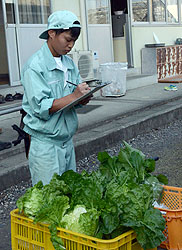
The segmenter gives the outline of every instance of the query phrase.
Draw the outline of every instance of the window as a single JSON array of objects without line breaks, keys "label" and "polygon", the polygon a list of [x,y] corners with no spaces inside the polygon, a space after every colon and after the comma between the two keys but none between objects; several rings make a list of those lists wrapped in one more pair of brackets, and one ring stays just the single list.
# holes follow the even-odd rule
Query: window
[{"label": "window", "polygon": [[91,24],[108,24],[109,22],[109,4],[108,0],[89,0],[87,1],[88,19],[88,23]]},{"label": "window", "polygon": [[132,0],[132,4],[133,16],[133,21],[136,22],[147,22],[148,20],[148,0]]},{"label": "window", "polygon": [[43,16],[43,23],[47,23],[48,16],[51,14],[50,1],[51,0],[44,0],[43,9],[43,14],[42,12]]},{"label": "window", "polygon": [[6,8],[7,22],[9,24],[15,24],[15,17],[14,2],[11,0],[6,0],[5,3]]},{"label": "window", "polygon": [[21,25],[22,24],[38,24],[47,23],[47,19],[50,13],[50,1],[48,0],[18,0],[19,17]]},{"label": "window", "polygon": [[155,22],[164,22],[166,21],[165,14],[165,0],[152,0],[152,20],[150,21]]},{"label": "window", "polygon": [[179,19],[178,12],[180,6],[181,12],[181,20],[182,18],[182,0],[132,0],[132,4],[133,22],[150,22],[175,23],[179,23]]},{"label": "window", "polygon": [[177,0],[167,0],[167,22],[172,23],[178,23],[178,5]]}]

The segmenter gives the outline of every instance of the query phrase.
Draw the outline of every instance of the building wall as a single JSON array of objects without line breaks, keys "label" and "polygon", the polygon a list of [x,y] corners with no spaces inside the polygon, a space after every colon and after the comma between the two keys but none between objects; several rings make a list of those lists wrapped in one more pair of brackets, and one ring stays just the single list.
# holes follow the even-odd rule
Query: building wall
[{"label": "building wall", "polygon": [[114,57],[114,61],[117,62],[127,62],[126,46],[126,42],[124,37],[120,37],[116,38],[113,38],[113,43]]},{"label": "building wall", "polygon": [[85,17],[86,19],[85,14],[83,10],[84,0],[77,0],[71,1],[71,5],[69,0],[52,0],[52,11],[64,10],[68,10],[73,12],[78,18],[81,23],[82,28],[81,33],[77,41],[76,42],[74,47],[73,50],[86,50],[87,48],[87,39]]},{"label": "building wall", "polygon": [[160,42],[161,43],[165,43],[165,45],[174,45],[175,43],[176,38],[180,37],[181,39],[182,37],[182,27],[178,26],[163,26],[159,27],[149,26],[141,27],[137,26],[133,26],[132,29],[132,39],[133,51],[134,63],[134,67],[139,68],[141,68],[141,49],[145,47],[145,44],[151,44],[156,43],[153,36],[153,32],[156,35]]}]

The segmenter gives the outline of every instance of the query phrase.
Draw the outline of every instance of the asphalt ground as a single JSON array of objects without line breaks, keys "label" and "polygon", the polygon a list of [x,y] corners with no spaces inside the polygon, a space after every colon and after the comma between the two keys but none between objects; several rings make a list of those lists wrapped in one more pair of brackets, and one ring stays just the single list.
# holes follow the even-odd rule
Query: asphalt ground
[{"label": "asphalt ground", "polygon": [[[152,130],[156,131],[167,124],[173,121],[182,119],[182,88],[181,84],[177,84],[177,91],[167,91],[163,88],[170,85],[165,83],[159,84],[154,84],[136,89],[132,89],[127,91],[125,96],[115,98],[107,97],[102,97],[97,93],[88,105],[78,111],[79,124],[79,128],[74,138],[77,161],[83,159],[87,160],[89,156],[98,152],[112,147],[116,143],[138,137],[143,141],[143,149],[147,149],[146,146],[147,140],[139,136]],[[20,185],[22,180],[29,184],[29,177],[28,164],[24,153],[23,142],[17,146],[6,150],[0,151],[0,189],[4,190],[9,187],[8,192],[10,196],[10,190],[13,186]],[[2,129],[2,134],[0,134],[0,140],[5,141],[12,141],[17,138],[17,134],[12,128],[13,123],[19,125],[21,117],[19,112],[14,112],[0,116],[0,126]],[[7,219],[5,224],[1,224],[0,229],[0,236],[1,244],[0,249],[11,249],[10,238],[10,219]],[[162,142],[158,136],[157,138],[159,149]],[[169,142],[167,154],[169,157],[171,151]],[[169,132],[167,132],[166,141],[168,140]],[[7,206],[10,207],[11,197]],[[22,103],[17,101],[16,106]],[[6,104],[13,106],[16,103]],[[167,156],[164,161],[168,163]],[[167,172],[165,166],[162,170]],[[175,131],[171,129],[171,135]],[[170,171],[174,172],[174,167]],[[181,137],[177,136],[179,141]],[[133,141],[134,145],[138,144]],[[173,183],[172,184],[176,183],[176,179]]]},{"label": "asphalt ground", "polygon": [[[152,129],[147,133],[143,133],[127,141],[132,147],[140,149],[147,157],[154,157],[158,156],[160,158],[156,163],[156,169],[155,174],[163,174],[167,176],[169,181],[169,185],[172,186],[182,187],[182,173],[181,169],[182,153],[181,155],[182,147],[182,129],[181,131],[182,124],[182,120],[176,120],[156,129]],[[31,185],[30,182],[22,182],[18,184],[0,192],[0,196],[2,197],[0,207],[0,236],[1,244],[0,249],[11,250],[11,243],[10,238],[11,236],[10,219],[9,215],[10,211],[16,207],[16,201],[25,191]],[[84,169],[92,171],[98,164],[97,155],[93,154],[77,162],[77,171],[81,172]],[[118,142],[112,147],[105,149],[110,155],[117,155],[120,149],[121,143],[122,142]],[[158,250],[162,248],[158,248]]]},{"label": "asphalt ground", "polygon": [[[144,87],[128,90],[124,96],[118,97],[102,97],[99,92],[96,93],[88,105],[78,110],[79,128],[74,137],[74,142],[77,161],[91,154],[96,153],[115,144],[116,142],[132,138],[140,134],[159,127],[173,120],[182,118],[182,85],[177,83],[177,91],[167,91],[163,88],[170,85],[166,83],[156,83]],[[15,147],[13,147],[0,151],[0,191],[23,180],[28,180],[30,177],[28,167],[28,163],[25,156],[23,142]],[[12,142],[12,141],[17,139],[18,133],[11,128],[13,124],[19,125],[20,123],[21,116],[19,112],[10,112],[12,113],[0,116],[0,126],[2,129],[2,134],[0,134],[0,141]],[[21,105],[21,101],[18,101],[5,104],[10,108]],[[0,111],[5,108],[4,106],[0,106]]]}]

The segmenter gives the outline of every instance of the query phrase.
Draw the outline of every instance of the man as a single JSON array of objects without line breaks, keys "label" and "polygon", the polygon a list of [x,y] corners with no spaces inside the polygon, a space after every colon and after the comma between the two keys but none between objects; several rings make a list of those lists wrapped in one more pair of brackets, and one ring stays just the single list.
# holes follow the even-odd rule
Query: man
[{"label": "man", "polygon": [[[31,136],[31,141],[29,153],[29,165],[33,186],[40,180],[45,184],[49,183],[53,174],[56,173],[61,174],[65,171],[71,169],[76,171],[76,167],[74,147],[72,141],[72,137],[75,133],[77,129],[78,123],[77,115],[74,107],[66,111],[56,112],[65,106],[88,92],[90,89],[86,83],[81,83],[79,73],[71,58],[65,55],[70,52],[73,47],[75,42],[79,36],[81,27],[77,18],[72,12],[66,11],[57,11],[49,16],[47,29],[39,37],[47,40],[41,48],[29,59],[22,72],[21,80],[24,88],[23,110],[27,113],[23,120],[25,125],[23,130]],[[87,104],[91,98],[88,98],[80,104]],[[68,83],[67,81],[74,83],[76,86]]]}]

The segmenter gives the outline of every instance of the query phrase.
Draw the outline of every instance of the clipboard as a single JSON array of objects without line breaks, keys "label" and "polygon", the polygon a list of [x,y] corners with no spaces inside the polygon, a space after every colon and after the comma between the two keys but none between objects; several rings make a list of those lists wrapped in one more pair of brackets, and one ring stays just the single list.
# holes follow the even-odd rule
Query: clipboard
[{"label": "clipboard", "polygon": [[86,94],[80,97],[74,101],[60,109],[55,113],[58,113],[62,111],[66,111],[76,105],[81,101],[93,94],[102,88],[110,84],[112,82],[107,82],[105,83],[100,83]]}]

